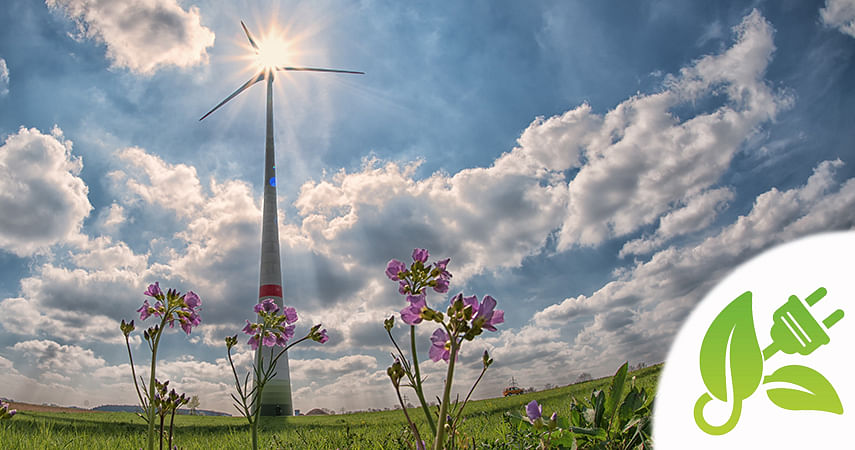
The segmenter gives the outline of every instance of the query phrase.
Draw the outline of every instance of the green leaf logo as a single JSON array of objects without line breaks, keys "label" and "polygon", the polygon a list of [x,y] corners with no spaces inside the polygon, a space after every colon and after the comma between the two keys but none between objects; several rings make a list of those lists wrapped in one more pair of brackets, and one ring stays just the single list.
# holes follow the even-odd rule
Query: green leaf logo
[{"label": "green leaf logo", "polygon": [[[753,320],[751,291],[744,293],[725,307],[713,321],[703,339],[700,354],[700,367],[703,380],[709,392],[702,395],[695,404],[694,415],[696,423],[704,432],[714,435],[725,434],[735,427],[741,413],[742,401],[754,393],[762,381],[763,357],[756,335]],[[731,401],[733,405],[731,415],[727,422],[719,426],[710,425],[703,417],[703,408],[713,397],[724,402]],[[732,398],[728,398],[729,389],[732,393]]]},{"label": "green leaf logo", "polygon": [[770,400],[779,407],[790,410],[812,410],[829,412],[837,414],[843,414],[843,406],[836,391],[828,380],[818,372],[810,368],[799,365],[791,365],[782,367],[769,376],[765,377],[763,383],[778,382],[790,383],[803,389],[778,388],[768,389],[767,394]]}]

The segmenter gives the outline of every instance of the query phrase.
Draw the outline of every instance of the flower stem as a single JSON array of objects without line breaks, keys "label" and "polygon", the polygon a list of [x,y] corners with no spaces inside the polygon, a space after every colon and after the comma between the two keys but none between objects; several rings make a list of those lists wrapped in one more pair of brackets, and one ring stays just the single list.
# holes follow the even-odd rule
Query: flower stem
[{"label": "flower stem", "polygon": [[156,364],[156,358],[159,342],[166,320],[162,320],[161,326],[152,338],[153,338],[151,365],[149,389],[149,405],[147,413],[149,419],[148,422],[148,450],[154,450],[154,442],[155,426],[154,422],[155,410],[155,387],[156,382],[155,378]]},{"label": "flower stem", "polygon": [[413,436],[416,442],[416,448],[420,448],[420,444],[422,441],[420,434],[416,425],[412,421],[409,416],[407,412],[407,407],[404,402],[401,396],[399,387],[395,384],[395,390],[399,401],[402,407],[402,410],[409,425],[413,434]]},{"label": "flower stem", "polygon": [[411,324],[411,349],[415,379],[415,382],[413,387],[416,393],[433,435],[437,433],[437,428],[424,397],[422,386],[422,381],[420,375],[416,345],[415,326]]},{"label": "flower stem", "polygon": [[475,388],[482,378],[486,371],[488,367],[484,367],[481,372],[478,378],[472,386],[463,403],[459,409],[452,425],[456,427],[456,426],[468,401]]},{"label": "flower stem", "polygon": [[438,417],[439,425],[436,432],[436,438],[432,448],[435,450],[440,450],[444,448],[445,434],[445,417],[447,414],[453,377],[454,367],[459,347],[459,343],[455,334],[451,338],[451,352],[443,396]]},{"label": "flower stem", "polygon": [[[266,378],[261,376],[262,371],[261,366],[263,363],[263,350],[264,346],[261,343],[261,335],[259,335],[259,348],[256,354],[255,379],[256,384],[253,403],[253,419],[251,423],[252,450],[258,450],[258,420],[260,416],[261,402],[261,397]],[[264,330],[262,327],[262,334]]]},{"label": "flower stem", "polygon": [[137,378],[135,374],[134,362],[133,361],[131,349],[129,343],[128,335],[125,335],[126,344],[128,351],[133,380],[135,385],[135,389],[138,395],[140,402],[140,406],[145,413],[146,405],[142,395],[137,382]]}]

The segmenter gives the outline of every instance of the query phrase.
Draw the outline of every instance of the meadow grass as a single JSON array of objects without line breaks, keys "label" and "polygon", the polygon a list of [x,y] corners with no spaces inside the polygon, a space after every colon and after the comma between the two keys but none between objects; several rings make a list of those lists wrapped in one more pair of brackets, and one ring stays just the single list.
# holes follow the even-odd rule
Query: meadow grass
[{"label": "meadow grass", "polygon": [[[0,449],[15,449],[135,449],[144,448],[147,428],[143,420],[132,413],[41,413],[22,411],[11,420],[0,422]],[[388,449],[405,448],[409,437],[402,411],[382,411],[378,412],[323,416],[304,416],[262,419],[258,448],[273,449]],[[544,416],[556,411],[560,415],[569,414],[571,397],[588,397],[593,389],[604,389],[610,381],[609,377],[563,387],[504,398],[496,398],[469,402],[464,412],[464,420],[458,431],[469,448],[520,448],[519,442],[514,439],[515,430],[504,417],[505,412],[513,410],[520,412],[529,401],[536,400],[543,406]],[[174,443],[181,449],[244,449],[250,446],[250,431],[244,417],[175,416]],[[636,376],[636,385],[654,393],[662,364],[629,373]],[[420,410],[412,409],[410,415],[424,431],[428,429]]]}]

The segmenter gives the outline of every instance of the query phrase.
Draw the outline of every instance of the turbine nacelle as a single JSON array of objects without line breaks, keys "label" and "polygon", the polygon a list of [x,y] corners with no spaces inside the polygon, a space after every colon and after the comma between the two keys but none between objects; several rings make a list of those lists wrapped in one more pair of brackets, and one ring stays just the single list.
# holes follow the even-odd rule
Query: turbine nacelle
[{"label": "turbine nacelle", "polygon": [[253,85],[269,76],[272,80],[276,71],[297,71],[338,73],[357,74],[364,74],[364,72],[322,68],[306,67],[298,67],[286,66],[277,64],[279,54],[287,50],[287,46],[283,43],[274,41],[268,49],[266,42],[260,44],[254,38],[242,20],[240,22],[242,27],[249,41],[251,47],[255,50],[260,68],[259,72],[244,84],[199,119],[201,121],[210,115],[226,103]]}]

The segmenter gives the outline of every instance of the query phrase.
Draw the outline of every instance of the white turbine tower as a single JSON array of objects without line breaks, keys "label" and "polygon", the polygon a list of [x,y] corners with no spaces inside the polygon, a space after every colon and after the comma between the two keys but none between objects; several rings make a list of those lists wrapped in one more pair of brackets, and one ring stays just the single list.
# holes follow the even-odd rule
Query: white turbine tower
[{"label": "white turbine tower", "polygon": [[[199,119],[201,121],[242,92],[261,80],[267,81],[265,162],[260,273],[260,284],[257,302],[273,297],[280,310],[283,306],[283,297],[277,216],[277,205],[273,127],[273,87],[274,73],[278,71],[296,71],[364,74],[362,72],[320,68],[279,66],[276,61],[280,55],[274,54],[284,50],[275,46],[261,48],[241,20],[241,25],[262,67],[252,78]],[[277,363],[276,376],[265,385],[260,404],[261,414],[266,416],[283,415],[293,415],[289,367],[286,353]],[[269,362],[274,355],[273,349],[260,345],[257,351]]]}]

